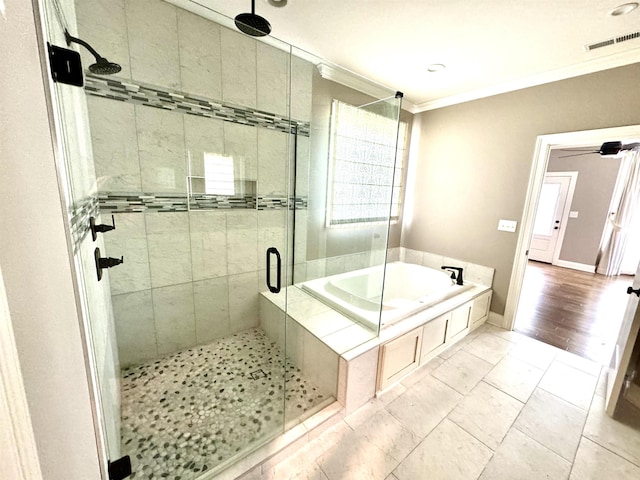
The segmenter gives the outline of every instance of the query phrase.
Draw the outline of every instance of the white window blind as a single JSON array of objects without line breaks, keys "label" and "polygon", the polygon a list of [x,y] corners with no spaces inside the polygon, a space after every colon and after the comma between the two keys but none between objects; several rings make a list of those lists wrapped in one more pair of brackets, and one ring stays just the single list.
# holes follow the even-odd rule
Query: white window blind
[{"label": "white window blind", "polygon": [[334,100],[332,105],[330,155],[330,175],[328,193],[329,205],[327,217],[328,226],[386,221],[391,213],[391,218],[395,220],[399,217],[407,126],[406,122],[400,122],[399,128],[396,120]]},{"label": "white window blind", "polygon": [[205,190],[205,194],[224,195],[228,195],[232,196],[236,193],[235,188],[234,165],[232,157],[205,152],[204,156]]}]

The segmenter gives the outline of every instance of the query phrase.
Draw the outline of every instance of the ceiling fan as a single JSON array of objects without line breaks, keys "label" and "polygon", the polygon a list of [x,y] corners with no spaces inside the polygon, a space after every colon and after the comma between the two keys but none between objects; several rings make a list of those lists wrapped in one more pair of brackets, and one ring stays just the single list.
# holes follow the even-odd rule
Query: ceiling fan
[{"label": "ceiling fan", "polygon": [[593,150],[575,154],[562,156],[557,158],[564,158],[597,153],[598,153],[602,156],[613,156],[618,154],[619,152],[624,151],[631,150],[636,147],[640,146],[640,143],[637,142],[628,144],[624,144],[620,141],[611,141],[609,142],[604,142],[601,146],[599,150],[593,151]]}]

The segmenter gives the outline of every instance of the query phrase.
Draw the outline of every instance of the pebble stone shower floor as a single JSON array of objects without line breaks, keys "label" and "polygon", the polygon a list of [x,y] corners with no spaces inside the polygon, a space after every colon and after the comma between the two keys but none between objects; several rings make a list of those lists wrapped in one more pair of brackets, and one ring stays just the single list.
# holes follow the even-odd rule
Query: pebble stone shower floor
[{"label": "pebble stone shower floor", "polygon": [[281,430],[286,405],[285,419],[305,418],[332,399],[322,392],[291,363],[287,362],[285,387],[283,380],[284,358],[281,350],[259,329],[251,329],[215,341],[208,345],[196,347],[171,355],[151,363],[127,368],[122,371],[122,454],[131,456],[134,473],[128,478],[137,479],[165,479],[180,480],[193,479],[240,453],[248,446]]}]

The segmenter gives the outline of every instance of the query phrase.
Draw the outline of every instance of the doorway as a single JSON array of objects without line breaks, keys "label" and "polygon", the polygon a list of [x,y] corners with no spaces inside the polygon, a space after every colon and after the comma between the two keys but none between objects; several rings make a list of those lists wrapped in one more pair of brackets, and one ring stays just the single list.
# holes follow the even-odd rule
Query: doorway
[{"label": "doorway", "polygon": [[623,316],[626,303],[619,301],[622,292],[632,283],[633,277],[626,275],[609,277],[536,261],[528,260],[516,320],[515,331],[601,364],[608,362]]},{"label": "doorway", "polygon": [[547,172],[540,194],[534,225],[533,235],[529,252],[529,259],[553,264],[557,264],[565,233],[576,184],[578,172]]},{"label": "doorway", "polygon": [[[628,280],[594,274],[594,265],[620,167],[620,159],[602,158],[597,152],[599,145],[585,148],[554,148],[550,153],[537,207],[521,298],[516,323],[516,331],[597,362],[606,364],[623,312],[616,311],[616,285]],[[578,194],[574,201],[577,185]]]},{"label": "doorway", "polygon": [[[628,300],[625,290],[633,277],[609,278],[594,274],[593,261],[572,258],[570,254],[578,255],[578,250],[559,243],[558,249],[552,248],[554,254],[545,258],[546,263],[532,261],[528,254],[530,248],[535,246],[534,237],[538,201],[541,197],[549,164],[551,152],[567,145],[584,150],[615,137],[627,141],[637,137],[640,132],[640,126],[632,126],[581,132],[574,132],[543,136],[538,138],[524,213],[516,253],[505,314],[505,326],[569,351],[606,364]],[[570,211],[573,219],[580,214],[567,202],[565,221],[560,220],[559,228],[566,226]],[[606,201],[605,210],[595,242],[599,244],[609,205]],[[599,326],[592,318],[608,322]],[[558,218],[553,218],[551,230]],[[573,267],[568,269],[561,266]]]}]

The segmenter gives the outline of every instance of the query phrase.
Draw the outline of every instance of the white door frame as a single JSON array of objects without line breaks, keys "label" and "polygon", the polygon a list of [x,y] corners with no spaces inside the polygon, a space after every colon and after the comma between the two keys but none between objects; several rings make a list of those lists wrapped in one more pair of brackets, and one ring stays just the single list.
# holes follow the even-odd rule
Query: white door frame
[{"label": "white door frame", "polygon": [[503,323],[503,327],[513,331],[525,271],[527,263],[527,252],[529,248],[538,200],[546,172],[551,149],[560,146],[583,147],[591,147],[607,141],[619,140],[623,142],[640,139],[640,125],[633,125],[593,130],[561,133],[538,136],[535,148],[521,221],[521,226],[516,247],[506,304]]}]

